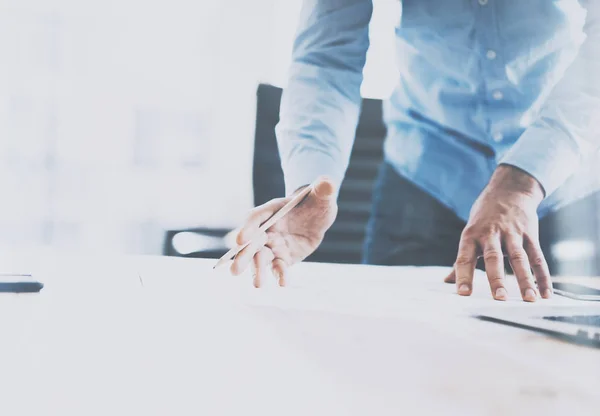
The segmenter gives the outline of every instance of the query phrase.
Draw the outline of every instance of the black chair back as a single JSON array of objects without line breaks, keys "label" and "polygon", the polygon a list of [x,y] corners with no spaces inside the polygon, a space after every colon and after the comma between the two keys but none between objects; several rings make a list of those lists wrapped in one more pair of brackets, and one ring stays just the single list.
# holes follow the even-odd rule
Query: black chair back
[{"label": "black chair back", "polygon": [[[366,226],[370,214],[373,184],[383,157],[383,142],[386,131],[382,116],[382,101],[366,99],[362,103],[362,108],[347,174],[342,184],[338,201],[339,207],[338,217],[319,248],[307,259],[315,262],[357,263],[361,261],[362,249]],[[551,274],[600,275],[600,255],[597,249],[592,255],[587,254],[581,258],[567,259],[561,258],[559,250],[553,250],[561,241],[568,240],[593,243],[593,247],[600,247],[597,216],[600,194],[596,192],[543,219],[540,224],[540,242],[550,266]],[[284,196],[284,183],[274,127],[278,124],[282,89],[261,83],[257,91],[257,108],[253,167],[254,205],[260,205],[274,198]],[[172,256],[215,258],[222,256],[228,249],[223,238],[230,230],[224,229],[195,228],[184,230],[167,230],[163,253]],[[181,250],[177,248],[176,240],[180,234],[192,234],[196,240],[186,242]]]},{"label": "black chair back", "polygon": [[[348,170],[341,187],[338,201],[339,209],[338,217],[318,250],[309,257],[308,261],[344,263],[360,263],[366,225],[370,214],[373,184],[383,157],[383,143],[386,131],[382,116],[382,104],[381,100],[364,99]],[[275,127],[279,120],[279,111],[282,89],[270,85],[260,84],[257,93],[257,111],[253,168],[254,200],[255,205],[260,205],[274,198],[284,196],[285,188],[275,133]]]}]

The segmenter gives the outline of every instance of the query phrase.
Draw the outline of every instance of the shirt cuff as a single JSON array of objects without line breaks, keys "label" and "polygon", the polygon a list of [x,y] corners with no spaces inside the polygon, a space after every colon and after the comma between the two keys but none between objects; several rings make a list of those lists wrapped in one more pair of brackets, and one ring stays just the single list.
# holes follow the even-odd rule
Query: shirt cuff
[{"label": "shirt cuff", "polygon": [[547,197],[559,188],[575,171],[580,162],[580,153],[571,139],[563,132],[534,125],[528,128],[506,155],[501,159],[500,163],[514,166],[524,171],[536,179],[541,185]]},{"label": "shirt cuff", "polygon": [[292,194],[301,187],[311,184],[317,179],[322,176],[326,177],[332,181],[335,187],[335,196],[337,197],[345,172],[335,166],[340,164],[334,160],[331,156],[315,149],[306,148],[299,151],[287,162],[282,164],[284,174],[286,197]]}]

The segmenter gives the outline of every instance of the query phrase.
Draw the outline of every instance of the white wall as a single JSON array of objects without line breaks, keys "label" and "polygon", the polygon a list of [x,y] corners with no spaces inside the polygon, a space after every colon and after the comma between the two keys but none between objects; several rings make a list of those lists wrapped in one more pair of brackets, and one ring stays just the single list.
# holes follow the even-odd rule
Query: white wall
[{"label": "white wall", "polygon": [[[299,8],[299,0],[171,0],[167,1],[125,0],[85,1],[75,0],[0,0],[0,196],[0,248],[48,245],[69,250],[159,253],[165,227],[237,226],[251,205],[251,173],[256,85],[261,80],[283,86]],[[392,40],[395,0],[378,0],[364,91],[366,96],[385,96],[394,82]]]}]

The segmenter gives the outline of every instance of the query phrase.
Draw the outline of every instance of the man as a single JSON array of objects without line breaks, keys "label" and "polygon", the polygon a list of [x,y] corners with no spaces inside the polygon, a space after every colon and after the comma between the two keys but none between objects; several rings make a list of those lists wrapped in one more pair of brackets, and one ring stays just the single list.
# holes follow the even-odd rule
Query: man
[{"label": "man", "polygon": [[[384,110],[388,131],[365,247],[365,262],[377,264],[455,265],[447,281],[456,281],[458,294],[470,296],[477,259],[483,257],[493,297],[499,301],[508,298],[504,283],[504,255],[508,257],[525,301],[551,297],[551,284],[548,267],[539,243],[539,217],[577,197],[555,197],[568,179],[595,156],[600,144],[600,0],[403,0],[401,22],[396,30],[399,82]],[[305,0],[295,46],[289,83],[282,100],[281,119],[277,132],[288,198],[275,200],[253,210],[238,236],[238,243],[254,240],[235,260],[231,270],[237,274],[253,263],[256,287],[270,266],[284,285],[286,269],[315,251],[336,216],[336,195],[347,166],[359,112],[362,71],[368,46],[368,26],[372,12],[372,0]],[[294,192],[320,178],[307,200],[265,234],[258,233],[258,226],[280,208]]]}]

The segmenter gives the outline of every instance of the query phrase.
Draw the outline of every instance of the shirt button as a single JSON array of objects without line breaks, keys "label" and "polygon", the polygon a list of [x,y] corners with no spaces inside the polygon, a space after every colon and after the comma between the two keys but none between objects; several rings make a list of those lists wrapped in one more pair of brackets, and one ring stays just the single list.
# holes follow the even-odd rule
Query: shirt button
[{"label": "shirt button", "polygon": [[492,60],[496,59],[497,55],[495,51],[493,50],[488,50],[486,54],[486,57],[490,60]]},{"label": "shirt button", "polygon": [[497,132],[493,134],[493,139],[495,142],[499,142],[503,140],[503,134],[499,132]]},{"label": "shirt button", "polygon": [[489,0],[478,0],[480,5],[485,6],[483,5],[487,5],[488,1]]},{"label": "shirt button", "polygon": [[494,90],[492,97],[496,100],[498,101],[503,99],[504,97],[502,92],[497,90],[495,92]]}]

